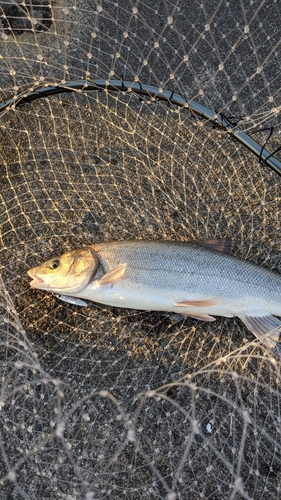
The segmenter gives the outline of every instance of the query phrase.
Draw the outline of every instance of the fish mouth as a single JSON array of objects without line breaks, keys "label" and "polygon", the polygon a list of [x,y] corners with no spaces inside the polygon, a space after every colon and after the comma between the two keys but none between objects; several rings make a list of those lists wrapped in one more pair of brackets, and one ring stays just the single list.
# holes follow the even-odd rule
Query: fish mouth
[{"label": "fish mouth", "polygon": [[30,286],[33,288],[35,288],[39,285],[44,282],[44,280],[36,275],[35,273],[30,270],[26,273],[32,278],[33,278],[31,282],[30,281]]}]

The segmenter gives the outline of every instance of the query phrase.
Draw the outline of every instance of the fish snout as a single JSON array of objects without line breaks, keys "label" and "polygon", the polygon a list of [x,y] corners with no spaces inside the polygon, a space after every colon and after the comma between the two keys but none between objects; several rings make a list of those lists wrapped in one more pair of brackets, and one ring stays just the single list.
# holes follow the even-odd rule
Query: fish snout
[{"label": "fish snout", "polygon": [[31,280],[30,285],[32,288],[37,288],[40,284],[44,282],[44,280],[35,274],[33,270],[32,269],[27,271],[28,276],[32,278],[32,282]]}]

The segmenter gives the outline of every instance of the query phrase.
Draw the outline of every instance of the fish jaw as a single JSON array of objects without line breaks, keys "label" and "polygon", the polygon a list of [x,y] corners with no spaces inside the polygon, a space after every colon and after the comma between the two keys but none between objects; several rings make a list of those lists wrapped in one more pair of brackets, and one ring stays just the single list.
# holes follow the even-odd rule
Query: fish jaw
[{"label": "fish jaw", "polygon": [[32,278],[32,280],[30,283],[31,288],[45,289],[49,289],[44,287],[48,285],[45,284],[43,279],[39,276],[32,270],[32,269],[27,271],[28,276]]},{"label": "fish jaw", "polygon": [[29,283],[31,288],[36,289],[47,291],[55,293],[60,293],[71,296],[79,296],[79,292],[85,288],[85,283],[74,283],[74,285],[70,286],[66,282],[64,285],[64,276],[57,278],[55,285],[53,280],[51,280],[51,283],[48,283],[49,278],[48,275],[43,272],[41,273],[36,270],[39,268],[33,268],[29,270],[28,269],[27,274],[33,280]]},{"label": "fish jaw", "polygon": [[30,287],[34,289],[36,289],[54,292],[63,292],[62,288],[57,288],[53,286],[50,286],[44,279],[44,275],[40,275],[39,273],[36,273],[34,269],[37,269],[35,268],[28,270],[27,273],[30,278],[32,278],[32,280],[30,283]]}]

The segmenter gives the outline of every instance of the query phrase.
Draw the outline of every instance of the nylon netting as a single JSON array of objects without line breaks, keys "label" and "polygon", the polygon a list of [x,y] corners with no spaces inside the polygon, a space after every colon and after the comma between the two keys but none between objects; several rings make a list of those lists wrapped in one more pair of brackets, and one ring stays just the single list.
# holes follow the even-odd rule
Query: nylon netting
[{"label": "nylon netting", "polygon": [[[95,242],[134,238],[183,240],[201,237],[230,237],[236,241],[235,254],[280,272],[280,177],[223,128],[195,114],[192,110],[126,89],[110,92],[106,87],[99,91],[75,90],[70,93],[45,97],[18,107],[9,104],[1,115],[0,200],[1,226],[0,267],[1,388],[0,401],[0,499],[190,499],[275,499],[281,495],[281,466],[280,365],[238,320],[219,318],[210,325],[191,319],[175,322],[170,314],[113,308],[92,303],[86,309],[61,302],[54,295],[30,289],[27,270],[56,254]],[[0,5],[0,101],[42,88],[79,80],[129,81],[180,94],[210,109],[253,138],[278,160],[280,141],[280,65],[281,5],[276,1],[117,1],[7,2]]]}]

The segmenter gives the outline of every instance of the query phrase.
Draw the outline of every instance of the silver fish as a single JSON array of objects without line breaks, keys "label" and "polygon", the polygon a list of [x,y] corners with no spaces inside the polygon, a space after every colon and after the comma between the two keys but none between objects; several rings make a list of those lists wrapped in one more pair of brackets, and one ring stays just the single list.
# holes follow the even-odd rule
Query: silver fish
[{"label": "silver fish", "polygon": [[265,268],[234,257],[227,254],[230,249],[229,240],[212,239],[189,242],[180,242],[149,240],[116,241],[96,244],[66,253],[28,271],[28,275],[32,278],[31,287],[60,294],[62,299],[72,303],[87,305],[82,301],[78,301],[74,298],[90,300],[106,305],[143,310],[168,311],[206,321],[215,321],[214,316],[239,317],[246,326],[261,342],[274,351],[278,350],[279,332],[281,328],[281,321],[273,316],[281,316],[281,276]]}]

